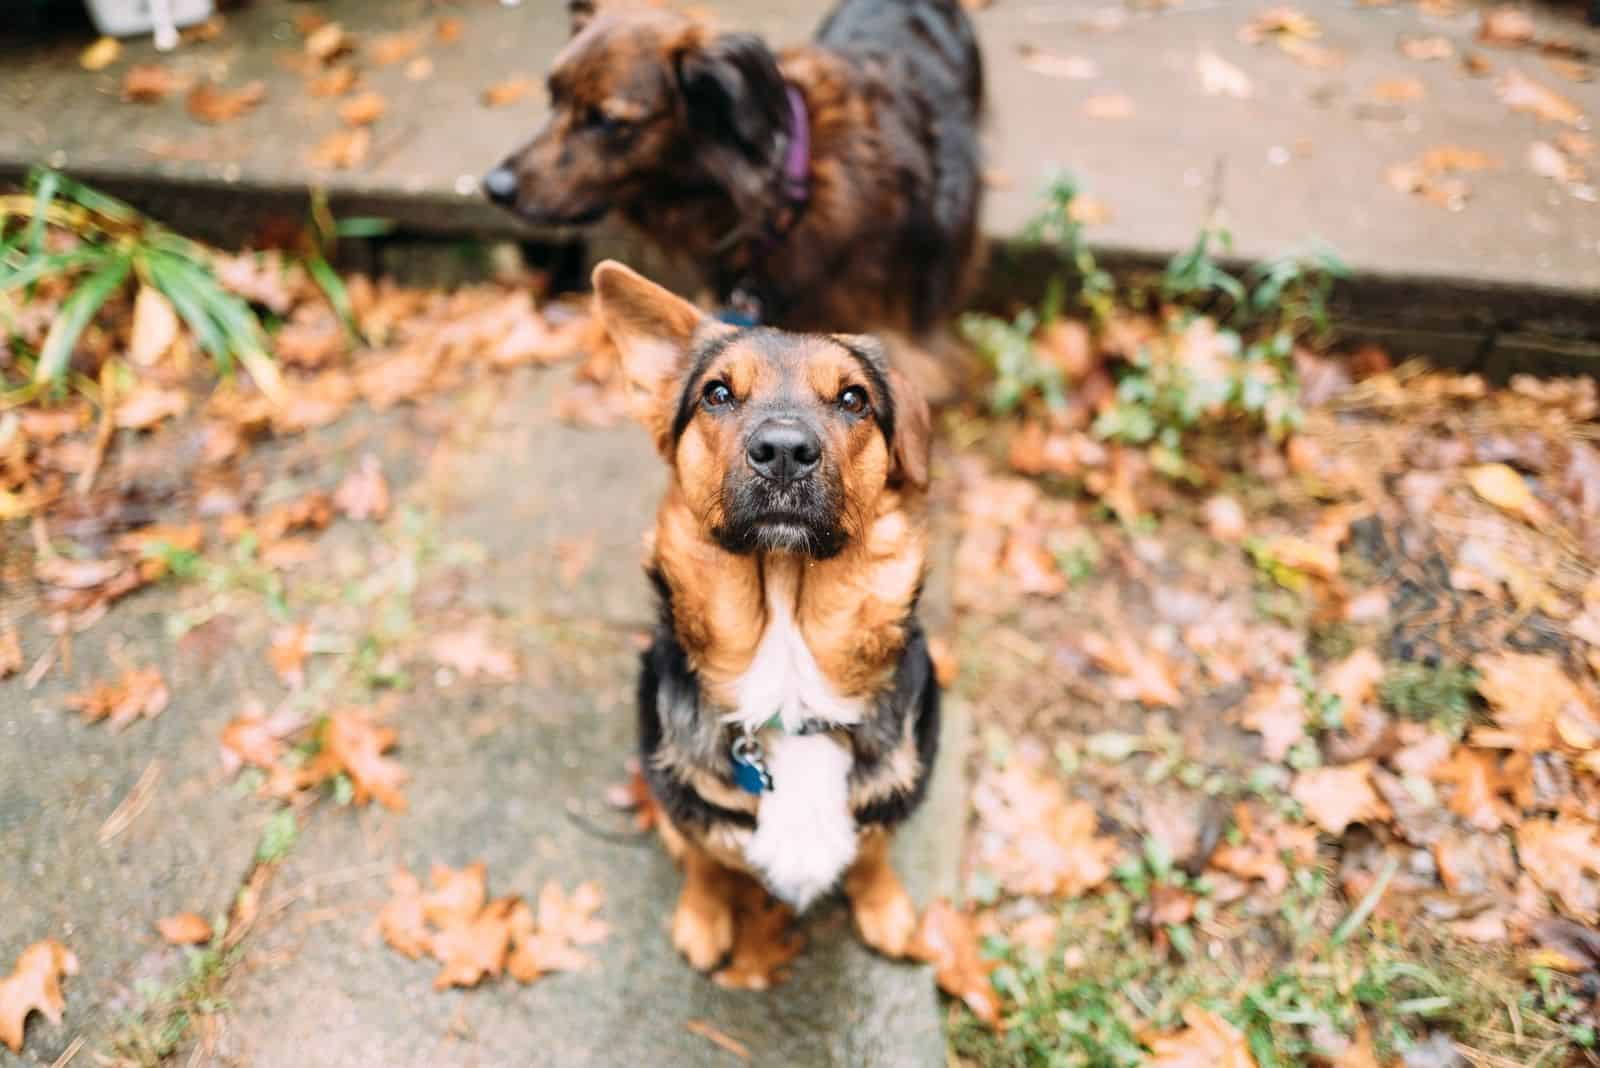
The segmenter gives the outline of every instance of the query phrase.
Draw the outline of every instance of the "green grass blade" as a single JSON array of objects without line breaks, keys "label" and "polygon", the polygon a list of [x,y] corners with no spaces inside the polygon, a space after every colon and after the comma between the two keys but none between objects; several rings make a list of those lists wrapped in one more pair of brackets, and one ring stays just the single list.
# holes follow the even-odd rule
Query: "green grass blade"
[{"label": "green grass blade", "polygon": [[364,216],[341,219],[334,224],[335,237],[360,239],[386,236],[396,231],[398,225],[395,220],[383,217],[369,217]]},{"label": "green grass blade", "polygon": [[341,278],[321,254],[314,254],[304,259],[307,271],[325,295],[351,340],[357,343],[361,342],[361,335],[347,290]]},{"label": "green grass blade", "polygon": [[120,255],[112,258],[97,270],[81,281],[64,302],[41,347],[34,375],[35,382],[56,382],[64,376],[72,353],[82,332],[106,301],[127,279],[131,266],[130,257]]},{"label": "green grass blade", "polygon": [[174,308],[193,333],[202,350],[218,364],[219,370],[225,372],[231,368],[231,354],[224,331],[214,320],[188,274],[189,264],[174,254],[147,248],[142,257],[152,285],[172,302]]},{"label": "green grass blade", "polygon": [[27,286],[50,276],[72,273],[84,268],[95,268],[121,255],[97,246],[87,246],[65,253],[33,257],[14,271],[5,271],[0,264],[0,293]]},{"label": "green grass blade", "polygon": [[47,212],[48,207],[55,197],[62,179],[60,174],[52,170],[35,171],[30,182],[34,188],[36,203],[35,211],[27,230],[27,243],[31,257],[37,257],[42,253]]}]

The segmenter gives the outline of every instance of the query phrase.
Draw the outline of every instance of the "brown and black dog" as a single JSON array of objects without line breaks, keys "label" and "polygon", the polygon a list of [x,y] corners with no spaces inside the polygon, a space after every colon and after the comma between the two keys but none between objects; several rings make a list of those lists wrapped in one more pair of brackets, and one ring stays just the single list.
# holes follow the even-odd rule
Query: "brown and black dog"
[{"label": "brown and black dog", "polygon": [[718,300],[758,322],[791,330],[888,330],[920,336],[954,312],[975,271],[981,185],[978,134],[983,79],[976,37],[957,0],[845,0],[826,18],[812,44],[775,54],[755,34],[713,32],[687,16],[659,8],[612,7],[575,0],[574,37],[556,58],[548,79],[551,112],[541,131],[483,179],[486,195],[531,221],[550,225],[591,223],[614,211],[668,253],[682,259],[712,287]]},{"label": "brown and black dog", "polygon": [[939,692],[915,611],[925,569],[929,418],[927,406],[869,337],[797,334],[725,324],[613,261],[594,270],[597,312],[618,347],[634,407],[672,471],[670,485],[658,510],[650,567],[663,615],[643,664],[638,711],[642,767],[664,815],[661,833],[686,876],[672,926],[675,944],[696,968],[712,968],[733,944],[735,899],[749,876],[800,910],[841,882],[865,942],[890,956],[903,955],[916,925],[915,908],[888,860],[889,836],[922,799],[938,747]]}]

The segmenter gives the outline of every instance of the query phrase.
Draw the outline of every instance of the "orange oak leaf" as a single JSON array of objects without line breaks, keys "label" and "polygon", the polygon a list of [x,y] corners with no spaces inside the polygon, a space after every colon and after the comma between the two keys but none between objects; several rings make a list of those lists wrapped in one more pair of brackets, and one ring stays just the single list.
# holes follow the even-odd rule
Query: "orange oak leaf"
[{"label": "orange oak leaf", "polygon": [[30,945],[22,952],[12,973],[0,981],[0,1041],[17,1054],[21,1052],[27,1016],[37,1010],[52,1024],[60,1024],[65,1004],[61,983],[62,977],[78,974],[78,960],[71,950],[55,939],[47,939]]},{"label": "orange oak leaf", "polygon": [[1189,1004],[1181,1010],[1186,1028],[1173,1034],[1152,1036],[1146,1040],[1153,1054],[1146,1063],[1154,1068],[1256,1068],[1256,1063],[1249,1050],[1247,1041],[1243,1033],[1218,1014]]},{"label": "orange oak leaf", "polygon": [[1516,831],[1516,844],[1521,867],[1542,888],[1552,894],[1568,914],[1587,923],[1594,923],[1600,916],[1600,885],[1594,876],[1600,875],[1600,843],[1596,843],[1596,825],[1577,818],[1564,816],[1551,819],[1534,819],[1524,822]]},{"label": "orange oak leaf", "polygon": [[430,939],[429,950],[443,965],[433,982],[434,989],[441,990],[454,986],[473,987],[486,976],[498,976],[504,968],[511,941],[511,916],[519,901],[513,896],[489,902],[474,918],[440,928]]},{"label": "orange oak leaf", "polygon": [[1340,835],[1352,823],[1388,817],[1389,810],[1376,792],[1371,782],[1372,761],[1362,760],[1344,766],[1309,769],[1298,774],[1291,787],[1291,795],[1299,802],[1316,825],[1331,834]]},{"label": "orange oak leaf", "polygon": [[390,885],[393,896],[380,910],[377,923],[379,932],[388,944],[409,958],[414,960],[431,951],[432,934],[426,925],[421,885],[416,877],[404,869],[397,869],[391,876]]},{"label": "orange oak leaf", "polygon": [[1499,753],[1461,746],[1454,751],[1449,759],[1432,769],[1431,777],[1435,782],[1455,787],[1447,802],[1448,809],[1477,829],[1488,832],[1495,831],[1515,820],[1516,810],[1501,797],[1510,793],[1515,785],[1515,779],[1502,769]]},{"label": "orange oak leaf", "polygon": [[83,691],[65,698],[65,706],[79,712],[90,723],[105,719],[113,729],[121,730],[141,718],[153,718],[162,712],[170,699],[170,693],[157,668],[128,668],[117,680],[100,682]]},{"label": "orange oak leaf", "polygon": [[353,788],[353,801],[360,806],[373,798],[392,810],[404,811],[408,805],[400,789],[410,776],[398,763],[382,755],[396,743],[394,729],[377,725],[370,713],[364,709],[350,708],[333,713],[325,723],[321,732],[322,749],[313,765],[319,778],[327,778],[342,771],[348,774]]},{"label": "orange oak leaf", "polygon": [[938,900],[931,904],[923,915],[911,949],[912,956],[933,964],[937,983],[944,992],[963,1001],[980,1020],[994,1028],[1000,1021],[1000,999],[991,981],[991,974],[999,965],[998,961],[986,959],[980,953],[972,915],[955,909],[948,901]]},{"label": "orange oak leaf", "polygon": [[433,888],[424,895],[421,902],[424,915],[429,922],[442,927],[464,922],[479,914],[487,898],[487,870],[485,862],[477,861],[459,870],[437,863],[432,866],[430,878]]},{"label": "orange oak leaf", "polygon": [[264,82],[257,80],[235,89],[223,89],[211,81],[200,82],[186,97],[186,109],[191,117],[203,123],[218,124],[234,120],[260,103],[266,97],[266,87]]},{"label": "orange oak leaf", "polygon": [[309,624],[299,623],[278,628],[273,635],[267,651],[267,658],[274,671],[284,683],[294,689],[300,688],[305,682],[304,665],[308,655],[308,645],[311,633]]},{"label": "orange oak leaf", "polygon": [[157,922],[157,928],[163,939],[173,945],[187,945],[202,944],[210,941],[213,935],[213,929],[211,923],[199,914],[192,912],[184,912],[161,918]]}]

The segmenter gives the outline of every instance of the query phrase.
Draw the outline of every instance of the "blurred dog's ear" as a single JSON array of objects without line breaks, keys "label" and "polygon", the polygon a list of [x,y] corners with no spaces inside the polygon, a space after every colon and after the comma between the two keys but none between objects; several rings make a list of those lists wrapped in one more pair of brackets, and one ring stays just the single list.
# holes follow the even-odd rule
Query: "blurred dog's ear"
[{"label": "blurred dog's ear", "polygon": [[772,52],[759,36],[746,33],[719,34],[702,44],[688,48],[679,56],[677,73],[696,127],[735,143],[749,155],[758,156],[768,150],[787,113],[786,87]]},{"label": "blurred dog's ear", "polygon": [[894,407],[894,424],[889,479],[891,483],[905,483],[921,491],[928,487],[932,432],[932,420],[929,406],[920,389],[899,370],[890,369],[887,376]]},{"label": "blurred dog's ear", "polygon": [[570,35],[575,37],[585,28],[595,15],[597,5],[595,0],[568,0],[567,6],[569,15]]},{"label": "blurred dog's ear", "polygon": [[650,431],[664,457],[670,455],[673,419],[683,376],[688,372],[691,347],[695,334],[707,320],[697,307],[614,260],[600,262],[592,276],[597,314],[619,352],[631,412]]}]

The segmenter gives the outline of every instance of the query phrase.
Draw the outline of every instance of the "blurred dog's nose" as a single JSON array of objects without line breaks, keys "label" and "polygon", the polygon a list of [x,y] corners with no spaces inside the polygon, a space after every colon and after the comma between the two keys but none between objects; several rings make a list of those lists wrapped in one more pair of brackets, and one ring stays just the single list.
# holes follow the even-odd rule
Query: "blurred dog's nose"
[{"label": "blurred dog's nose", "polygon": [[487,173],[482,180],[482,190],[490,200],[500,205],[508,205],[514,202],[517,191],[517,181],[515,173],[509,168],[500,166]]},{"label": "blurred dog's nose", "polygon": [[821,442],[813,431],[799,423],[788,420],[769,420],[758,427],[751,437],[747,447],[747,457],[752,468],[762,476],[780,482],[794,481],[808,474],[818,466],[821,454]]}]

